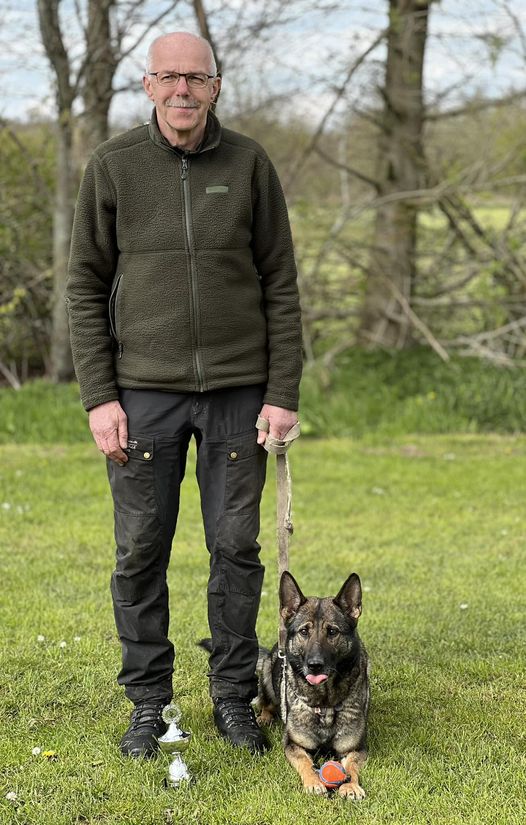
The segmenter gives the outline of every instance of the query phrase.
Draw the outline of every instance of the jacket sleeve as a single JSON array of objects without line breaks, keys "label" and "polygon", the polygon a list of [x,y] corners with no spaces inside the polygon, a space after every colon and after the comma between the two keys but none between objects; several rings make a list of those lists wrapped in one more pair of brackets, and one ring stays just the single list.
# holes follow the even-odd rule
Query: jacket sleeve
[{"label": "jacket sleeve", "polygon": [[77,202],[73,228],[66,293],[73,358],[83,404],[87,410],[99,404],[118,398],[113,362],[113,348],[109,325],[109,300],[118,260],[118,252],[116,236],[116,201],[112,186],[96,153],[88,163],[81,185]]},{"label": "jacket sleeve", "polygon": [[258,172],[255,186],[253,210],[252,245],[254,261],[261,282],[267,326],[268,358],[268,383],[264,399],[266,403],[294,410],[298,410],[299,396],[299,386],[302,369],[302,333],[296,268],[288,212],[283,192],[276,172],[268,157],[258,156]]}]

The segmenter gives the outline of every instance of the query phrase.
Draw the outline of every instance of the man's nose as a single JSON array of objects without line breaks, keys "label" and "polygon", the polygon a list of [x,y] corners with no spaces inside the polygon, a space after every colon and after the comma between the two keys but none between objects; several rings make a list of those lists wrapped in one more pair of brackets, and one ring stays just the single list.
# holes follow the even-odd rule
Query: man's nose
[{"label": "man's nose", "polygon": [[190,92],[186,77],[185,75],[181,75],[177,84],[176,89],[177,93],[182,94],[189,94]]}]

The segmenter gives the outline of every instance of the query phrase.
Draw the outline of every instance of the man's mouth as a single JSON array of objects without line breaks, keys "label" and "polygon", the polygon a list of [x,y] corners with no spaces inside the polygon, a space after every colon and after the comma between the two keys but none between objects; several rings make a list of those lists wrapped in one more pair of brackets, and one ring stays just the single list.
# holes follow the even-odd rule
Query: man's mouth
[{"label": "man's mouth", "polygon": [[328,679],[328,674],[318,674],[316,675],[312,674],[308,674],[305,678],[309,684],[314,685],[318,685],[324,682]]},{"label": "man's mouth", "polygon": [[195,109],[199,108],[199,104],[193,102],[177,101],[172,102],[167,102],[167,108],[188,109]]}]

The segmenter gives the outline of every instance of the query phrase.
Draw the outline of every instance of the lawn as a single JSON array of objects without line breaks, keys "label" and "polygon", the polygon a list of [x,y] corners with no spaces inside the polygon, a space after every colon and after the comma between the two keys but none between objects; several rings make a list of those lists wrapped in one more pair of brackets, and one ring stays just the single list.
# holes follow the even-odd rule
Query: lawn
[{"label": "lawn", "polygon": [[[526,440],[518,436],[404,436],[392,440],[300,440],[291,453],[295,524],[290,567],[307,595],[334,595],[351,570],[361,574],[365,604],[359,628],[373,664],[368,763],[361,778],[368,797],[360,803],[306,796],[281,751],[279,726],[270,730],[273,750],[259,760],[232,749],[215,735],[207,691],[206,657],[194,643],[207,632],[205,595],[207,568],[194,476],[188,468],[183,505],[170,571],[173,637],[177,648],[175,689],[186,726],[194,736],[186,758],[196,782],[176,792],[163,788],[166,760],[141,764],[121,758],[116,747],[130,708],[114,679],[120,660],[108,590],[113,558],[111,510],[103,460],[91,444],[6,444],[0,447],[0,562],[3,596],[0,607],[3,642],[1,649],[0,822],[30,825],[162,825],[173,822],[204,825],[322,825],[355,821],[362,823],[523,825],[526,815],[525,576],[524,572]],[[259,624],[260,641],[270,645],[277,635],[276,564],[272,467],[263,507],[262,554],[267,570]]]}]

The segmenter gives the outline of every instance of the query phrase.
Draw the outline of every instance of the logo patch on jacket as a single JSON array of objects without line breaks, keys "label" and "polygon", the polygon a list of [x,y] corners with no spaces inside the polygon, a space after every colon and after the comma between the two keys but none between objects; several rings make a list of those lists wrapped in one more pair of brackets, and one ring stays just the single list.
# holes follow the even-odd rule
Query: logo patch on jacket
[{"label": "logo patch on jacket", "polygon": [[215,194],[228,193],[230,188],[226,185],[213,185],[206,187],[206,194]]}]

